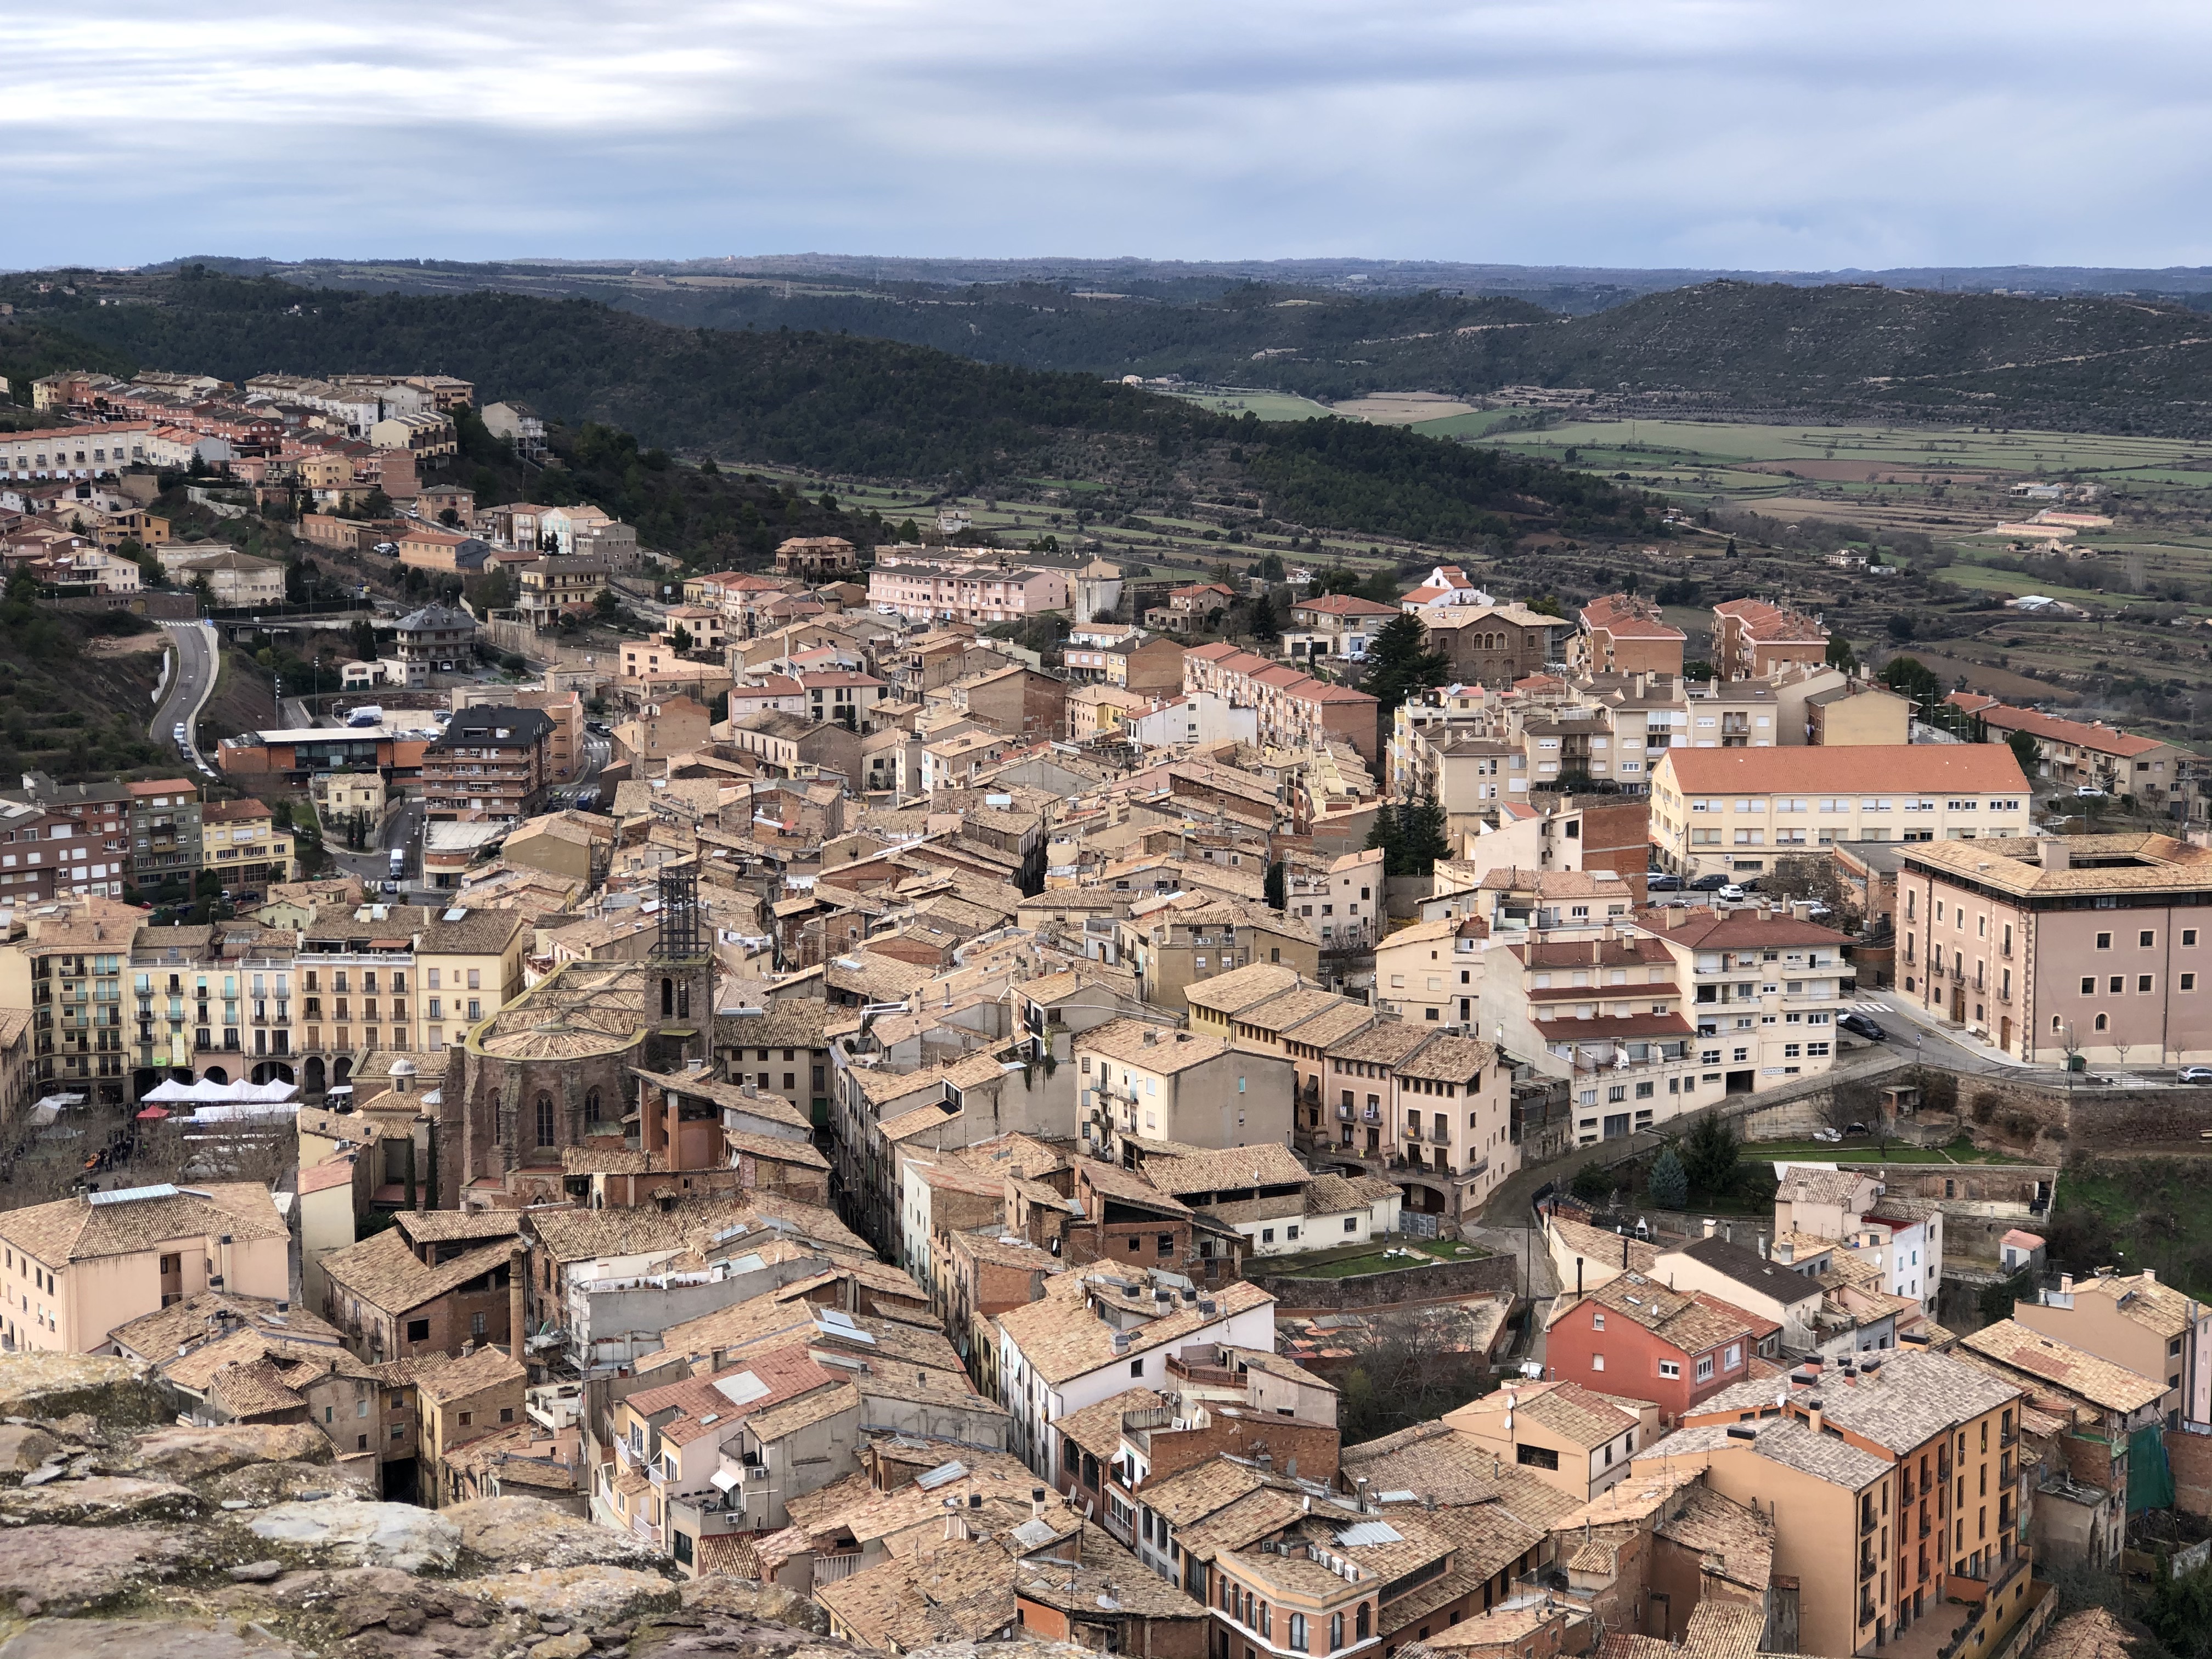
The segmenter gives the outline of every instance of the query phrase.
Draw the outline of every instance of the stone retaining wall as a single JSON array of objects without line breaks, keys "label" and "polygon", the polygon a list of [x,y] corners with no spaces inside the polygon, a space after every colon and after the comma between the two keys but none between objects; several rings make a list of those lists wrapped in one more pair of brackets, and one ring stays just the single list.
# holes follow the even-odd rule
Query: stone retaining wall
[{"label": "stone retaining wall", "polygon": [[1297,1277],[1246,1272],[1246,1279],[1277,1298],[1279,1313],[1318,1313],[1442,1300],[1494,1291],[1515,1292],[1519,1285],[1519,1263],[1514,1255],[1500,1253],[1473,1261],[1448,1261],[1336,1279]]}]

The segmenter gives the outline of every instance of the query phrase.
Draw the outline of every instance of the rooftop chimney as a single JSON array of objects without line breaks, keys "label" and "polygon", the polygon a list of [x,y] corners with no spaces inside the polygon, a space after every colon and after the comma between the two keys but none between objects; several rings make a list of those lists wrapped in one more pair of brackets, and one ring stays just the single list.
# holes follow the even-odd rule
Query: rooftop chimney
[{"label": "rooftop chimney", "polygon": [[1704,1218],[1702,1224],[1702,1236],[1706,1238],[1714,1237],[1717,1229],[1717,1223],[1715,1218]]},{"label": "rooftop chimney", "polygon": [[2038,859],[2041,868],[2047,872],[2065,872],[2070,868],[2070,848],[2063,837],[2054,836],[2040,840],[2038,848]]}]

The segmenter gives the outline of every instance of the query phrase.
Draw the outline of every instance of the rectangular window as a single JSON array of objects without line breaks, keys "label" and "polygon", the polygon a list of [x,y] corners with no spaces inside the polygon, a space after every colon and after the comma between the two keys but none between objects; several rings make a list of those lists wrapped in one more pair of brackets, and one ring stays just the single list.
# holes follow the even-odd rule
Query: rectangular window
[{"label": "rectangular window", "polygon": [[1714,1361],[1711,1356],[1706,1356],[1697,1359],[1695,1371],[1697,1380],[1701,1382],[1710,1380],[1714,1374]]},{"label": "rectangular window", "polygon": [[1658,1364],[1658,1374],[1662,1378],[1678,1379],[1680,1375],[1680,1367],[1678,1362],[1668,1360],[1660,1360]]}]

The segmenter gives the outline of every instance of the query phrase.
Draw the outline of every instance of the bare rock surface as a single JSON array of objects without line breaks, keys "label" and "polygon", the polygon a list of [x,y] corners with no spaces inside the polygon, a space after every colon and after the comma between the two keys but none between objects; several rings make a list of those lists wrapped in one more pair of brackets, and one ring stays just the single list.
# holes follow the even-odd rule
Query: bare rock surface
[{"label": "bare rock surface", "polygon": [[42,1427],[33,1424],[0,1424],[0,1474],[27,1474],[61,1454],[61,1442]]},{"label": "bare rock surface", "polygon": [[807,1597],[781,1585],[720,1575],[708,1575],[681,1586],[681,1604],[684,1609],[777,1623],[814,1634],[829,1635],[830,1627],[827,1612]]},{"label": "bare rock surface", "polygon": [[248,1466],[280,1462],[330,1465],[334,1457],[330,1437],[313,1424],[234,1424],[205,1427],[173,1427],[137,1436],[135,1465],[173,1480],[191,1482]]},{"label": "bare rock surface", "polygon": [[236,1621],[140,1619],[102,1620],[36,1618],[0,1645],[0,1659],[288,1659],[298,1650],[265,1630]]},{"label": "bare rock surface", "polygon": [[[117,1357],[25,1351],[7,1356],[8,1364],[0,1370],[0,1419],[64,1419],[79,1413],[112,1425],[154,1424],[167,1419],[172,1413],[143,1365]],[[48,1425],[67,1433],[70,1425]]]},{"label": "bare rock surface", "polygon": [[330,1498],[374,1498],[371,1480],[331,1463],[278,1462],[243,1466],[195,1483],[198,1490],[211,1502],[260,1508],[280,1503]]},{"label": "bare rock surface", "polygon": [[0,1492],[0,1516],[23,1522],[91,1524],[128,1519],[185,1518],[199,1513],[203,1501],[188,1487],[171,1481],[124,1476],[92,1475],[82,1479],[65,1479],[40,1486]]},{"label": "bare rock surface", "polygon": [[441,1514],[407,1504],[337,1498],[277,1504],[254,1516],[249,1524],[256,1537],[326,1555],[347,1565],[392,1567],[408,1572],[452,1566],[460,1542],[460,1528]]},{"label": "bare rock surface", "polygon": [[649,1568],[665,1564],[665,1558],[641,1540],[571,1515],[543,1500],[521,1497],[498,1497],[463,1503],[439,1511],[460,1527],[462,1547],[498,1566],[564,1567],[592,1564],[624,1565]]},{"label": "bare rock surface", "polygon": [[92,1528],[32,1525],[0,1529],[0,1598],[36,1597],[50,1611],[71,1611],[94,1605],[172,1577],[193,1553],[186,1534],[175,1528],[125,1526]]},{"label": "bare rock surface", "polygon": [[571,1625],[598,1628],[649,1612],[675,1611],[679,1602],[678,1586],[659,1575],[620,1566],[593,1565],[512,1572],[501,1577],[464,1581],[453,1586],[456,1594],[475,1595],[497,1607]]}]

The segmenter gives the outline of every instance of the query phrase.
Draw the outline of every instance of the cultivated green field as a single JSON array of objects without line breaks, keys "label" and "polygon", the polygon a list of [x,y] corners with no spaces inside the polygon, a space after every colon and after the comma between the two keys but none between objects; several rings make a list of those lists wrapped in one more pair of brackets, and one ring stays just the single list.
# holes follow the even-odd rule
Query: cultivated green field
[{"label": "cultivated green field", "polygon": [[1249,412],[1267,422],[1301,420],[1327,416],[1334,412],[1326,405],[1295,394],[1272,391],[1240,389],[1232,391],[1210,390],[1173,393],[1213,412],[1237,416]]}]

